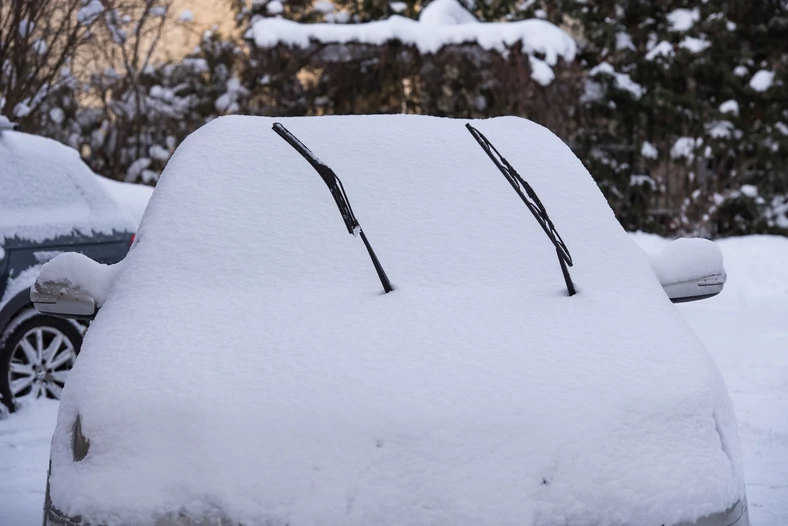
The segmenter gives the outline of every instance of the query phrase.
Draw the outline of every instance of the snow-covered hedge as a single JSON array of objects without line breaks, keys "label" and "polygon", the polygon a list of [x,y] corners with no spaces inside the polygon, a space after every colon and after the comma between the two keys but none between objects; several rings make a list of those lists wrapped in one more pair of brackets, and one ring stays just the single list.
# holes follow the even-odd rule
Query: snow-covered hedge
[{"label": "snow-covered hedge", "polygon": [[416,47],[421,54],[435,53],[447,46],[475,44],[485,51],[496,51],[504,55],[517,46],[525,53],[546,64],[533,73],[533,79],[543,85],[548,85],[554,76],[549,68],[555,66],[559,59],[573,61],[576,54],[576,43],[570,35],[550,22],[538,19],[525,20],[514,22],[484,23],[477,20],[455,0],[434,0],[422,10],[418,20],[395,15],[385,20],[359,24],[337,24],[327,23],[303,24],[280,18],[262,18],[253,23],[250,34],[258,48],[270,48],[282,45],[305,48],[316,42],[325,45],[354,44],[381,46],[393,42]]},{"label": "snow-covered hedge", "polygon": [[246,79],[255,82],[256,95],[252,101],[252,113],[291,115],[382,113],[409,113],[461,117],[488,117],[498,115],[523,115],[543,124],[567,140],[572,138],[571,110],[582,90],[580,67],[575,63],[576,43],[568,33],[548,21],[535,19],[507,22],[480,22],[455,0],[435,0],[422,9],[418,20],[395,15],[383,20],[354,24],[322,23],[304,24],[277,17],[257,18],[247,32],[251,57]]}]

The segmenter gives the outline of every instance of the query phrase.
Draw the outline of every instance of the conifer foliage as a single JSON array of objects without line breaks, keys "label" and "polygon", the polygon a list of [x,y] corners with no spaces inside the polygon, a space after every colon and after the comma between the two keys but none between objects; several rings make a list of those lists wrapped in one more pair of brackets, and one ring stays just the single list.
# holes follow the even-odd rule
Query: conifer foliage
[{"label": "conifer foliage", "polygon": [[671,233],[722,235],[755,232],[787,232],[786,197],[788,174],[788,87],[785,82],[788,59],[788,6],[785,2],[721,0],[652,2],[638,0],[616,3],[565,0],[556,3],[563,20],[574,19],[580,28],[581,62],[589,77],[581,100],[582,128],[577,153],[585,160],[625,227]]}]

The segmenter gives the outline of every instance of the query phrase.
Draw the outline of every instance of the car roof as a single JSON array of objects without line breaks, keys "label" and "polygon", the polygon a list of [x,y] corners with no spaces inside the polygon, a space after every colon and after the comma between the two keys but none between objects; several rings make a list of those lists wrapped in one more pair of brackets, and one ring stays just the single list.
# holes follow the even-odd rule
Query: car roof
[{"label": "car roof", "polygon": [[130,217],[120,209],[95,180],[95,176],[80,158],[78,152],[56,141],[38,136],[9,130],[0,132],[0,242],[14,238],[39,243],[59,237],[75,234],[87,236],[117,232],[133,232],[135,226]]},{"label": "car roof", "polygon": [[[270,129],[277,118],[222,117],[195,132],[175,152],[150,200],[136,240],[89,332],[64,394],[52,451],[53,504],[88,517],[139,518],[186,501],[197,510],[219,509],[238,522],[259,523],[287,516],[293,524],[511,524],[540,512],[543,522],[602,523],[613,511],[624,522],[675,523],[729,507],[744,488],[731,404],[714,364],[663,292],[646,258],[623,231],[590,175],[566,145],[546,129],[522,118],[472,121],[535,189],[572,254],[576,296],[567,297],[553,244],[460,121],[411,115],[277,119],[340,176],[356,215],[396,289],[384,295],[361,240],[349,235],[326,185],[304,159]],[[71,456],[71,432],[77,413],[95,454],[75,465]]]}]

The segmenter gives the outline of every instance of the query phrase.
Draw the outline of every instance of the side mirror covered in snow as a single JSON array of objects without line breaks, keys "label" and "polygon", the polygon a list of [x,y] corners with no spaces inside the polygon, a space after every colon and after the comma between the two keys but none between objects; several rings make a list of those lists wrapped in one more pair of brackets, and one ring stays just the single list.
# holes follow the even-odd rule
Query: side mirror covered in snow
[{"label": "side mirror covered in snow", "polygon": [[713,297],[722,291],[727,278],[720,249],[711,241],[699,238],[681,238],[670,242],[661,253],[651,258],[652,267],[663,288],[670,299],[675,303],[694,301]]},{"label": "side mirror covered in snow", "polygon": [[80,253],[68,252],[59,255],[44,264],[35,283],[30,292],[30,297],[36,309],[45,314],[74,319],[93,319],[106,298],[108,291],[116,273],[121,264],[105,265],[98,263]]},{"label": "side mirror covered in snow", "polygon": [[65,281],[56,282],[50,281],[41,282],[37,281],[31,289],[30,294],[31,300],[38,311],[44,314],[73,319],[84,319],[89,320],[95,317],[97,310],[97,305],[95,299],[81,287],[73,285]]}]

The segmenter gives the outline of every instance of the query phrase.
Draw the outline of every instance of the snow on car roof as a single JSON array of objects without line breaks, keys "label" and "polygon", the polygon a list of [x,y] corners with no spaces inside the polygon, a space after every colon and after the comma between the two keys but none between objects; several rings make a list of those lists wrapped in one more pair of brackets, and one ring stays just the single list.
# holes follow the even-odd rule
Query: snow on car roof
[{"label": "snow on car roof", "polygon": [[95,176],[80,158],[75,150],[53,140],[42,137],[14,131],[5,131],[0,134],[0,249],[5,240],[17,237],[35,242],[41,242],[61,236],[77,233],[88,236],[95,234],[109,234],[134,230],[134,223],[111,199],[94,180]]},{"label": "snow on car roof", "polygon": [[114,180],[97,174],[95,178],[104,189],[115,201],[130,217],[134,222],[138,226],[154,187],[142,184],[128,183]]},{"label": "snow on car roof", "polygon": [[[349,235],[325,184],[303,158],[271,130],[274,118],[223,116],[192,134],[178,149],[162,175],[143,218],[138,237],[87,337],[63,396],[52,452],[52,501],[61,511],[96,521],[146,520],[165,511],[221,514],[247,524],[517,525],[606,522],[670,524],[721,511],[743,496],[743,478],[736,426],[728,395],[714,363],[666,297],[645,256],[626,235],[587,171],[567,146],[546,129],[524,119],[502,118],[473,122],[535,189],[575,259],[571,272],[579,294],[567,297],[554,247],[507,182],[459,120],[414,116],[283,118],[281,122],[339,175],[358,219],[396,289],[384,295],[361,240]],[[78,412],[91,450],[81,463],[72,461],[71,431]]]}]

